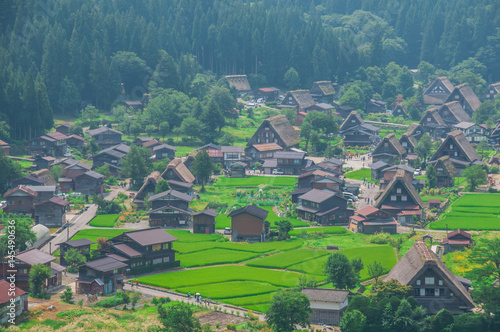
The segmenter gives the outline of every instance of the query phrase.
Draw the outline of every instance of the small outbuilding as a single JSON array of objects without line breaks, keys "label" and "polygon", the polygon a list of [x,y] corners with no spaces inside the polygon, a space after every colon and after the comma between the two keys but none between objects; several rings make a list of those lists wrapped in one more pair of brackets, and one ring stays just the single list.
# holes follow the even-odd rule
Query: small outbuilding
[{"label": "small outbuilding", "polygon": [[444,247],[444,253],[463,250],[465,248],[469,248],[474,241],[472,239],[471,234],[462,230],[458,229],[446,235],[448,236],[440,242]]},{"label": "small outbuilding", "polygon": [[215,225],[216,221],[215,218],[217,217],[218,213],[214,211],[208,210],[202,210],[204,211],[197,212],[192,215],[193,223],[193,233],[207,234],[211,234],[215,232]]},{"label": "small outbuilding", "polygon": [[237,242],[243,241],[254,242],[263,242],[268,240],[270,229],[270,223],[265,221],[268,215],[268,211],[261,208],[255,205],[248,205],[244,207],[233,211],[227,216],[231,218],[232,237],[230,241]]},{"label": "small outbuilding", "polygon": [[310,324],[325,324],[338,326],[341,318],[348,305],[348,299],[349,291],[347,290],[326,289],[314,288],[304,288],[302,291],[309,299],[312,312],[310,320]]},{"label": "small outbuilding", "polygon": [[232,177],[237,178],[241,178],[246,176],[246,170],[248,167],[248,165],[246,163],[239,161],[231,164],[230,167],[229,176]]}]

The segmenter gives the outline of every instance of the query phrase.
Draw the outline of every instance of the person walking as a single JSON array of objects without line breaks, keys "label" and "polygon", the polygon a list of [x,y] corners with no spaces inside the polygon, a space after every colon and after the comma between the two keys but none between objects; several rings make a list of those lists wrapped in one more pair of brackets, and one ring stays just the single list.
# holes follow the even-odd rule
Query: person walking
[{"label": "person walking", "polygon": [[137,278],[136,280],[136,286],[138,289],[139,286],[139,282]]}]

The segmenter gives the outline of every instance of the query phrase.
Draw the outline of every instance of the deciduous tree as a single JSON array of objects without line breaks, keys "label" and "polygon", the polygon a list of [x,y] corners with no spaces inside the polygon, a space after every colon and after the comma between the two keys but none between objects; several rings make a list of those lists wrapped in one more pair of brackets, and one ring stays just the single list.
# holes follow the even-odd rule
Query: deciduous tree
[{"label": "deciduous tree", "polygon": [[333,252],[328,258],[325,264],[324,271],[326,278],[327,282],[333,283],[334,287],[340,289],[351,289],[355,287],[359,279],[359,277],[354,270],[351,263],[346,256],[342,253],[338,252]]},{"label": "deciduous tree", "polygon": [[274,295],[270,305],[266,313],[266,319],[268,323],[275,331],[280,332],[294,331],[296,325],[304,327],[309,325],[311,311],[309,299],[306,295],[296,291],[286,290],[280,290]]},{"label": "deciduous tree", "polygon": [[34,297],[38,297],[42,295],[43,289],[43,285],[45,284],[45,280],[50,277],[51,273],[51,268],[43,264],[36,264],[31,267],[29,274],[29,281],[30,291]]},{"label": "deciduous tree", "polygon": [[198,177],[201,182],[202,186],[201,191],[204,192],[206,188],[204,187],[205,183],[213,173],[213,163],[206,150],[204,149],[197,154],[193,163],[193,173]]},{"label": "deciduous tree", "polygon": [[487,176],[486,172],[481,165],[473,165],[471,166],[467,166],[465,170],[464,170],[462,174],[465,178],[466,177],[469,188],[468,187],[469,191],[474,192],[475,190],[478,186],[486,183],[486,176]]},{"label": "deciduous tree", "polygon": [[157,308],[160,320],[167,330],[167,331],[186,332],[201,332],[201,326],[199,320],[193,315],[193,311],[190,305],[184,303],[178,302],[171,302],[165,305],[158,305]]}]

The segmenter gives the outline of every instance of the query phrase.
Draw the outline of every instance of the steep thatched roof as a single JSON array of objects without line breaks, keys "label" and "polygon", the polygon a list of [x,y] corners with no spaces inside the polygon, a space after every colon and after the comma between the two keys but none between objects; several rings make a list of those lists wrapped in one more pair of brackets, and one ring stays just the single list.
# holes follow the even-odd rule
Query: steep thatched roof
[{"label": "steep thatched roof", "polygon": [[[423,126],[430,126],[431,124],[435,126],[442,126],[446,127],[447,126],[445,122],[439,114],[437,106],[432,108],[426,111],[426,112],[419,123]],[[426,120],[429,116],[430,117],[435,121],[430,122],[430,123]]]},{"label": "steep thatched roof", "polygon": [[424,95],[431,93],[432,88],[434,88],[437,84],[441,83],[442,86],[447,90],[449,90],[446,92],[450,93],[452,92],[454,88],[453,84],[449,81],[447,77],[437,77],[434,82],[430,84],[424,93]]},{"label": "steep thatched roof", "polygon": [[431,159],[432,160],[437,160],[441,154],[441,150],[445,147],[451,144],[455,143],[463,152],[466,156],[466,160],[472,162],[476,160],[480,161],[482,160],[471,144],[467,139],[463,133],[463,132],[459,130],[455,130],[455,131],[448,133],[447,137],[440,146]]},{"label": "steep thatched roof", "polygon": [[229,76],[224,76],[228,79],[230,86],[234,86],[238,91],[242,92],[247,91],[251,91],[251,88],[246,75],[227,75]]},{"label": "steep thatched roof", "polygon": [[436,169],[440,167],[441,166],[448,173],[450,177],[455,177],[457,173],[456,169],[453,164],[450,160],[449,156],[444,156],[440,158],[439,158],[436,163]]},{"label": "steep thatched roof", "polygon": [[394,177],[383,191],[379,192],[379,194],[375,204],[375,208],[380,208],[383,202],[390,193],[395,186],[400,183],[405,188],[407,192],[419,206],[421,209],[423,205],[423,202],[421,198],[413,185],[410,181],[405,175],[405,169],[398,169]]},{"label": "steep thatched roof", "polygon": [[[343,122],[340,128],[340,131],[346,130],[354,126],[356,126],[360,125],[364,123],[364,121],[361,117],[357,111],[352,111]],[[353,124],[352,120],[355,120],[355,124]]]},{"label": "steep thatched roof", "polygon": [[399,141],[401,144],[405,139],[414,149],[418,144],[418,143],[415,137],[411,135],[404,133],[401,137]]},{"label": "steep thatched roof", "polygon": [[384,148],[384,144],[387,143],[395,149],[401,158],[406,152],[405,148],[404,148],[396,138],[394,133],[389,133],[391,134],[386,135],[380,142],[375,149],[372,154],[375,155],[380,152],[377,151]]},{"label": "steep thatched roof", "polygon": [[461,95],[463,98],[469,105],[472,109],[474,112],[481,104],[481,103],[479,99],[472,89],[469,85],[470,84],[463,84],[456,86],[452,93],[447,97],[446,102],[454,101],[453,97],[457,94]]},{"label": "steep thatched roof", "polygon": [[171,170],[184,182],[191,183],[195,181],[195,177],[194,176],[184,164],[181,158],[176,158],[171,161],[168,165],[166,170],[162,173],[161,178],[165,178],[168,171]]},{"label": "steep thatched roof", "polygon": [[295,99],[298,104],[300,109],[302,110],[307,108],[315,104],[315,102],[310,93],[309,90],[294,90],[296,91],[291,91],[287,93],[287,97],[286,95],[284,101],[288,100],[288,96],[290,95]]},{"label": "steep thatched roof", "polygon": [[287,148],[294,146],[300,143],[301,140],[298,134],[292,126],[288,120],[285,115],[278,115],[264,120],[260,127],[262,127],[267,123],[273,128],[282,141],[283,141]]},{"label": "steep thatched roof", "polygon": [[331,82],[332,81],[317,81],[319,82],[314,82],[313,86],[310,90],[311,95],[312,94],[320,94],[324,96],[330,96],[335,94],[335,90]]},{"label": "steep thatched roof", "polygon": [[450,112],[457,120],[459,123],[462,122],[470,122],[471,120],[470,116],[467,113],[463,108],[458,101],[451,101],[453,102],[448,102],[442,105],[440,109],[439,108],[439,113],[442,117],[446,110]]},{"label": "steep thatched roof", "polygon": [[418,123],[411,123],[407,130],[404,134],[410,136],[414,136],[415,130],[420,127],[421,131],[423,131],[423,130],[422,126]]}]

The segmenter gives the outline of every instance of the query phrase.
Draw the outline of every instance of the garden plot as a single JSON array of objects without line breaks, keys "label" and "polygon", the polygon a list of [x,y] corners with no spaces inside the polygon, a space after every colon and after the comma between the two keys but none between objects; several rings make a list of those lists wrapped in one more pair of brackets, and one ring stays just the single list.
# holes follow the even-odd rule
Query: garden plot
[{"label": "garden plot", "polygon": [[181,266],[186,267],[194,267],[203,266],[224,264],[237,263],[250,259],[257,257],[261,254],[257,253],[248,252],[226,249],[214,248],[216,249],[205,250],[187,254],[182,254],[177,256],[176,259],[180,260]]},{"label": "garden plot", "polygon": [[277,291],[280,288],[269,284],[251,281],[247,281],[245,282],[226,282],[219,284],[200,285],[192,287],[177,288],[177,291],[181,293],[194,292],[198,293],[205,298],[208,297],[215,300],[234,298],[251,295],[259,295],[266,294]]},{"label": "garden plot", "polygon": [[114,227],[116,222],[120,215],[118,214],[105,214],[101,215],[98,215],[91,220],[89,224],[90,226],[97,227]]},{"label": "garden plot", "polygon": [[246,265],[250,266],[268,268],[285,269],[290,266],[314,259],[329,254],[329,252],[324,250],[299,249],[300,250],[293,250],[257,259],[246,263]]}]

